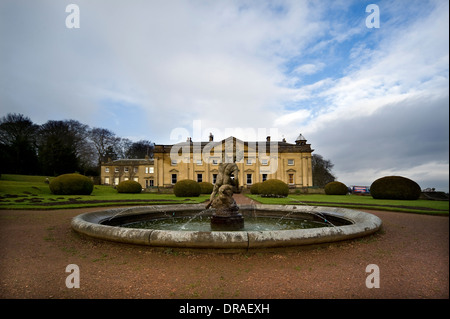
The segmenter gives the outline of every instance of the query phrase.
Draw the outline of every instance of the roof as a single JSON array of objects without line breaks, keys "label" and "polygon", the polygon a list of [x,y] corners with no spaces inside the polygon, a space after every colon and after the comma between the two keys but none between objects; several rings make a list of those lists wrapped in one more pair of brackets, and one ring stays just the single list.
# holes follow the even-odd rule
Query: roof
[{"label": "roof", "polygon": [[300,133],[298,137],[297,136],[296,141],[306,141],[306,140],[301,133]]},{"label": "roof", "polygon": [[103,164],[104,165],[127,165],[131,166],[138,165],[153,165],[154,161],[154,159],[146,158],[144,159],[121,159],[109,161],[108,162]]},{"label": "roof", "polygon": [[[266,151],[270,151],[270,147],[276,144],[278,148],[278,152],[313,152],[310,144],[303,143],[303,145],[288,143],[284,141],[254,141],[255,142],[247,141],[243,141],[232,136],[227,138],[220,141],[209,141],[193,142],[190,140],[172,145],[160,145],[156,144],[154,149],[154,153],[169,153],[174,145],[176,145],[180,148],[186,147],[190,147],[191,151],[202,150],[207,146],[213,148],[224,143],[227,147],[231,141],[233,144],[231,145],[239,144],[244,145],[248,147],[254,147],[256,151],[261,147],[265,147]],[[300,137],[302,142],[307,140],[300,134],[297,140],[297,142]]]}]

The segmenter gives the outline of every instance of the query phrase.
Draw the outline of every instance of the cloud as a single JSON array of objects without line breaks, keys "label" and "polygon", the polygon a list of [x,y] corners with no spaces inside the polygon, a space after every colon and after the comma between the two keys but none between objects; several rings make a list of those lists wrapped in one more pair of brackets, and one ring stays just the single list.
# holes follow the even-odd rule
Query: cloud
[{"label": "cloud", "polygon": [[321,62],[319,62],[315,64],[308,63],[310,64],[305,64],[301,65],[296,68],[295,67],[294,73],[305,74],[309,75],[312,74],[316,73],[321,70],[325,67],[325,63]]},{"label": "cloud", "polygon": [[297,111],[288,113],[277,118],[274,123],[275,127],[282,127],[293,122],[295,122],[297,125],[307,121],[310,115],[311,115],[311,111],[302,109]]},{"label": "cloud", "polygon": [[[448,185],[449,127],[448,96],[439,96],[423,95],[381,108],[369,117],[361,117],[357,120],[350,119],[337,121],[328,124],[327,129],[304,135],[313,142],[317,153],[332,161],[335,165],[335,173],[342,182],[356,184],[363,181],[367,184],[384,174],[414,176],[419,184],[431,183],[431,176],[441,176],[435,180],[443,190],[447,190],[449,186],[442,182],[446,180]],[[423,167],[431,168],[429,172],[423,173]]]},{"label": "cloud", "polygon": [[[438,187],[448,191],[448,150],[449,140],[448,107],[449,103],[448,88],[448,3],[433,2],[433,10],[423,10],[423,14],[406,21],[383,24],[377,42],[353,42],[349,50],[349,61],[342,76],[320,78],[315,82],[291,90],[292,95],[298,103],[298,108],[311,108],[307,122],[301,121],[282,122],[288,139],[293,140],[300,130],[312,144],[315,152],[331,160],[335,165],[335,174],[347,183],[355,184],[360,182],[367,184],[384,174],[395,175],[406,174],[431,187]],[[280,119],[295,118],[298,111],[290,105],[289,110]],[[392,14],[401,8],[390,8]]]},{"label": "cloud", "polygon": [[[366,29],[365,24],[365,4],[358,1],[334,1],[326,2],[289,0],[281,1],[136,1],[118,2],[77,0],[81,16],[81,28],[68,30],[65,26],[65,4],[52,1],[27,2],[2,1],[0,13],[0,69],[0,104],[2,113],[21,112],[40,124],[50,119],[72,118],[92,126],[100,126],[110,129],[120,136],[146,137],[158,143],[170,143],[170,131],[180,127],[193,136],[193,121],[200,121],[206,138],[211,130],[224,133],[227,128],[244,133],[259,128],[275,128],[291,142],[302,132],[318,153],[333,161],[338,176],[372,169],[376,171],[409,170],[415,167],[431,167],[431,163],[448,163],[448,135],[442,132],[448,128],[448,1],[415,2],[397,1],[380,1],[381,25],[380,29]],[[367,145],[367,140],[376,141],[376,147]],[[358,159],[355,163],[348,160],[349,154]]]}]

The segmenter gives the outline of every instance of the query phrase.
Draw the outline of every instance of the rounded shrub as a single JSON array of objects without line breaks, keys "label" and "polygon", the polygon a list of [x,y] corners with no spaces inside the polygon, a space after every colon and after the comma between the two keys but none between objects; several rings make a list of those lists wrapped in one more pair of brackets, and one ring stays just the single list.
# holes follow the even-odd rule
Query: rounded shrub
[{"label": "rounded shrub", "polygon": [[117,189],[118,193],[141,193],[142,189],[142,188],[141,184],[135,181],[131,180],[125,180],[127,181],[123,181],[118,184]]},{"label": "rounded shrub", "polygon": [[348,187],[343,183],[338,181],[335,181],[327,183],[324,188],[326,194],[329,195],[346,195],[348,192]]},{"label": "rounded shrub", "polygon": [[289,190],[289,186],[284,182],[280,180],[275,179],[271,179],[263,182],[261,184],[258,188],[259,191],[262,197],[284,197],[288,196]]},{"label": "rounded shrub", "polygon": [[92,180],[86,176],[74,173],[75,174],[64,174],[52,179],[49,185],[50,190],[53,194],[58,195],[89,195],[93,192],[94,185]]},{"label": "rounded shrub", "polygon": [[201,182],[197,183],[200,185],[201,192],[199,193],[204,194],[211,194],[213,190],[214,186],[212,183],[206,182]]},{"label": "rounded shrub", "polygon": [[257,182],[259,183],[254,183],[250,188],[251,195],[252,194],[260,194],[260,187],[262,183],[263,182]]},{"label": "rounded shrub", "polygon": [[201,192],[201,188],[198,182],[191,180],[185,179],[187,180],[181,180],[177,182],[174,186],[174,189],[173,189],[175,196],[180,197],[197,197],[199,196]]},{"label": "rounded shrub", "polygon": [[211,194],[213,190],[214,186],[212,183],[206,182],[201,182],[197,183],[200,185],[201,192],[199,193],[204,194]]},{"label": "rounded shrub", "polygon": [[378,199],[388,199],[411,200],[415,200],[419,198],[421,194],[421,189],[419,185],[414,181],[405,177],[399,176],[387,176],[378,179],[374,181],[370,187],[370,192],[373,198]]}]

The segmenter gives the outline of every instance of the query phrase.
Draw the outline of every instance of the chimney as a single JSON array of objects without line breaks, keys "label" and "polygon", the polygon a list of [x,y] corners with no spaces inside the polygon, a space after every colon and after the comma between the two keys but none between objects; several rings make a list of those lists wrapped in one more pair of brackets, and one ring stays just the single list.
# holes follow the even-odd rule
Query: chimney
[{"label": "chimney", "polygon": [[270,136],[266,136],[268,137],[266,138],[267,142],[270,142],[271,138]]},{"label": "chimney", "polygon": [[212,140],[213,142],[214,137],[212,133],[210,133],[209,138],[210,143]]}]

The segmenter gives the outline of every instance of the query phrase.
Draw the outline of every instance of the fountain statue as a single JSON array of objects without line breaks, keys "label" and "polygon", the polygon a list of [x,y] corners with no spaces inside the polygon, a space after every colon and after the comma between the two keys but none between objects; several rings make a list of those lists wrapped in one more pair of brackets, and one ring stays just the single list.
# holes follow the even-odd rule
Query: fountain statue
[{"label": "fountain statue", "polygon": [[211,207],[214,211],[211,218],[211,230],[240,230],[244,228],[244,219],[233,197],[234,187],[239,188],[239,184],[237,176],[239,171],[235,162],[231,163],[220,163],[218,168],[219,172],[212,192],[210,197],[210,201],[206,207],[207,209]]}]

